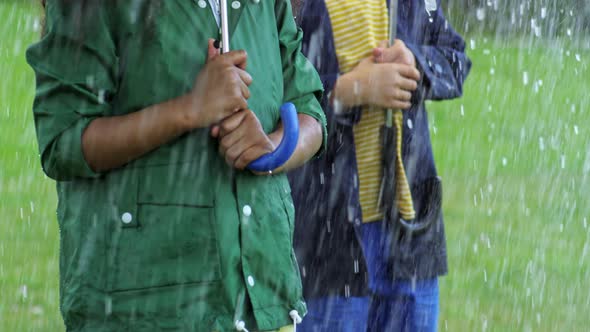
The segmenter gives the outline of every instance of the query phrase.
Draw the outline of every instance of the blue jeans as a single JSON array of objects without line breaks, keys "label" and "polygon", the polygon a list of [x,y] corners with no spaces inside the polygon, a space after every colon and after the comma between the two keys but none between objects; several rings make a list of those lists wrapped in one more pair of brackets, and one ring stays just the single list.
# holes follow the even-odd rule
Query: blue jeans
[{"label": "blue jeans", "polygon": [[352,297],[348,298],[335,296],[333,297],[325,297],[314,299],[307,299],[308,314],[304,317],[303,322],[296,327],[298,332],[360,332],[365,331],[367,321],[370,299],[367,297]]},{"label": "blue jeans", "polygon": [[390,232],[385,231],[383,222],[373,222],[361,225],[362,242],[369,274],[369,287],[372,293],[367,329],[366,332],[433,332],[437,331],[439,308],[439,295],[438,278],[415,280],[394,279],[390,272],[388,259],[391,248],[391,237]]}]

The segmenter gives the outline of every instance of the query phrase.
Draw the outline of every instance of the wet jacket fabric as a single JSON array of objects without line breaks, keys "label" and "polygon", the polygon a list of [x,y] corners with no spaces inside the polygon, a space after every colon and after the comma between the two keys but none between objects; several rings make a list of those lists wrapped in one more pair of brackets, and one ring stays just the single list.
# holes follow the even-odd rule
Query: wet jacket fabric
[{"label": "wet jacket fabric", "polygon": [[[176,97],[189,91],[207,56],[207,39],[218,37],[218,28],[208,3],[188,0],[144,1],[81,1],[51,0],[47,2],[46,31],[40,42],[29,47],[26,57],[36,73],[37,85],[34,114],[42,165],[47,175],[57,180],[59,203],[57,211],[60,230],[60,277],[61,309],[68,331],[235,331],[235,320],[243,320],[249,330],[273,330],[292,323],[289,312],[296,309],[302,317],[306,311],[297,264],[292,248],[294,210],[286,175],[260,176],[231,169],[217,152],[217,141],[211,138],[207,129],[195,130],[118,169],[102,173],[93,172],[82,155],[81,138],[83,131],[91,121],[99,117],[123,115]],[[325,127],[325,118],[319,103],[322,88],[316,72],[300,52],[302,34],[295,25],[288,0],[234,0],[230,10],[231,48],[248,50],[248,71],[253,78],[249,103],[267,133],[274,131],[279,120],[279,106],[286,101],[293,102],[300,113],[310,114]]]},{"label": "wet jacket fabric", "polygon": [[[329,132],[328,149],[325,155],[289,175],[296,209],[295,250],[299,261],[306,298],[334,295],[345,296],[361,296],[367,293],[367,273],[357,232],[362,220],[359,200],[356,155],[353,127],[360,119],[360,109],[354,109],[337,116],[327,99],[340,73],[335,50],[329,14],[323,1],[306,1],[298,18],[305,35],[303,51],[318,70],[326,92],[322,103],[327,115]],[[389,275],[402,279],[435,277],[447,273],[447,259],[443,220],[440,208],[440,197],[433,196],[431,183],[439,181],[431,147],[425,100],[441,100],[459,97],[462,93],[462,86],[472,64],[464,52],[465,42],[452,28],[443,15],[439,2],[436,10],[426,11],[425,0],[399,0],[397,35],[414,54],[422,78],[412,98],[413,107],[403,112],[402,157],[418,216],[431,223],[427,229],[419,232],[401,232],[388,265]]]}]

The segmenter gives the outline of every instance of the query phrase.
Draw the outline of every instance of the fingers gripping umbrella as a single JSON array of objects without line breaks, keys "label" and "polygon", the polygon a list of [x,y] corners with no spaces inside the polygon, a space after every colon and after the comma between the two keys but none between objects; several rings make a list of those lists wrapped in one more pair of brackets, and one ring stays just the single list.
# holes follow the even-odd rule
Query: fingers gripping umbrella
[{"label": "fingers gripping umbrella", "polygon": [[[284,164],[292,155],[297,145],[299,134],[299,126],[296,108],[292,103],[286,103],[281,106],[280,111],[284,132],[283,138],[277,148],[272,152],[262,156],[248,165],[248,169],[258,172],[269,172]],[[230,38],[228,24],[228,11],[227,0],[219,0],[220,14],[221,39],[222,53],[230,52]]]}]

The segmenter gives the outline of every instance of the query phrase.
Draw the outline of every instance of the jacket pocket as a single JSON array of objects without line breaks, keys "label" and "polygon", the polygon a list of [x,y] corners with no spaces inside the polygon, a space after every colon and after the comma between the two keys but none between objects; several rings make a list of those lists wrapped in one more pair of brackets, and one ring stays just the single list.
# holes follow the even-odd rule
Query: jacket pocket
[{"label": "jacket pocket", "polygon": [[200,167],[195,163],[180,164],[144,168],[138,175],[136,210],[137,217],[130,220],[122,220],[114,245],[116,247],[114,260],[113,291],[126,291],[215,281],[221,278],[220,265],[217,238],[214,227],[215,219],[213,191],[204,186],[204,182],[210,180],[206,174],[199,174]]}]

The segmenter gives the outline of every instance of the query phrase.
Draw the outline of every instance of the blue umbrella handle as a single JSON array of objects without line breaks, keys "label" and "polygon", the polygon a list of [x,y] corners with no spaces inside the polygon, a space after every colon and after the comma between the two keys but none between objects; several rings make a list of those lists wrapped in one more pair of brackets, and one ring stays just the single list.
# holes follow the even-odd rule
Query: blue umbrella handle
[{"label": "blue umbrella handle", "polygon": [[249,170],[257,172],[266,172],[274,170],[284,164],[292,155],[297,145],[299,136],[299,125],[297,112],[295,106],[291,103],[285,103],[280,107],[280,112],[284,133],[282,140],[277,148],[272,152],[262,156],[248,165]]}]

